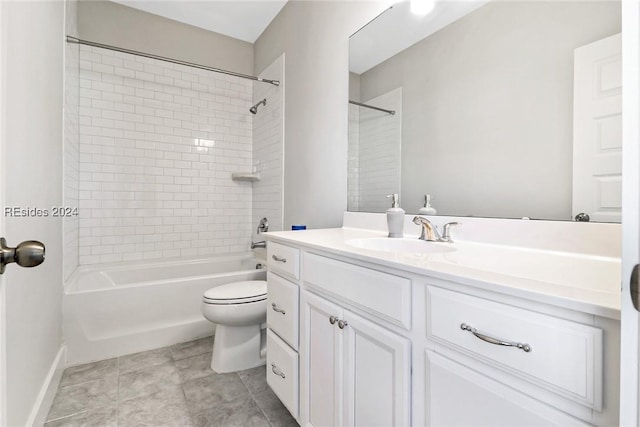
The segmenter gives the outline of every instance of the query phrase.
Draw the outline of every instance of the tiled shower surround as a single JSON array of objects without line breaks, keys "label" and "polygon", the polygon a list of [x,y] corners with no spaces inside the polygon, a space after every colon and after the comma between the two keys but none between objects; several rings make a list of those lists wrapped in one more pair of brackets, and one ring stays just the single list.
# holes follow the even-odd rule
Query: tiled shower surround
[{"label": "tiled shower surround", "polygon": [[348,194],[348,211],[359,211],[360,207],[359,202],[359,154],[359,144],[360,140],[359,133],[360,107],[353,104],[349,104],[348,108]]},{"label": "tiled shower surround", "polygon": [[[253,187],[253,224],[257,224],[262,217],[269,218],[269,231],[278,231],[283,229],[282,219],[283,215],[283,146],[284,124],[284,56],[280,56],[259,76],[278,80],[282,83],[278,87],[268,84],[254,83],[253,105],[263,99],[267,99],[267,105],[258,107],[258,112],[253,118],[253,153],[255,170],[260,174],[260,181],[254,182]],[[254,236],[256,240],[263,240],[261,236]]]},{"label": "tiled shower surround", "polygon": [[394,115],[363,107],[349,106],[349,164],[348,185],[349,195],[348,201],[350,210],[369,212],[383,212],[391,205],[386,195],[400,192],[401,150],[400,146],[402,127],[402,88],[397,88],[370,100],[366,101],[367,104],[396,111]]},{"label": "tiled shower surround", "polygon": [[132,260],[182,256],[202,256],[248,250],[254,225],[252,219],[252,182],[232,181],[231,173],[253,171],[253,117],[248,111],[253,102],[253,81],[99,48],[80,46],[79,169],[79,265]]},{"label": "tiled shower surround", "polygon": [[[64,93],[65,98],[64,113],[64,206],[78,207],[79,185],[79,72],[80,49],[78,45],[68,43],[65,47],[65,54]],[[64,241],[63,271],[64,279],[68,278],[78,265],[79,259],[78,247],[79,229],[79,218],[75,216],[63,217]],[[77,1],[65,1],[65,22],[67,35],[77,35]]]}]

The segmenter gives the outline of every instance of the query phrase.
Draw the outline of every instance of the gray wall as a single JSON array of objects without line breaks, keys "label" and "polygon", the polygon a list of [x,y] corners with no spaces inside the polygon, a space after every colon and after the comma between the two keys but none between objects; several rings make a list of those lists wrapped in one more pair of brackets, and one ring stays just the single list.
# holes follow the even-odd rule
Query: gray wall
[{"label": "gray wall", "polygon": [[80,38],[101,43],[178,59],[247,74],[253,74],[253,45],[249,43],[165,18],[115,3],[104,1],[84,0],[79,2],[78,17],[78,29]]},{"label": "gray wall", "polygon": [[[6,206],[33,207],[50,210],[52,206],[60,206],[62,202],[63,34],[64,2],[43,1],[39,2],[2,2],[2,24],[1,22],[3,45],[1,61],[3,65],[1,123],[5,142],[2,157],[2,184],[5,188]],[[5,283],[3,307],[6,317],[0,321],[6,341],[6,358],[0,371],[7,388],[7,413],[2,415],[3,422],[11,426],[31,425],[38,403],[38,396],[62,343],[62,224],[59,217],[5,217],[7,243],[12,246],[29,239],[41,240],[46,246],[46,262],[32,270],[10,265],[3,276]]]},{"label": "gray wall", "polygon": [[360,2],[289,1],[255,43],[255,73],[259,73],[279,56],[285,52],[285,156],[284,179],[284,229],[295,223],[305,224],[311,228],[333,227],[341,225],[343,213],[347,205],[347,180],[348,68],[348,37],[384,9],[380,3]]},{"label": "gray wall", "polygon": [[621,31],[620,2],[492,2],[361,75],[361,99],[368,100],[399,86],[403,86],[403,114],[402,193],[403,207],[410,212],[417,212],[426,193],[433,195],[437,214],[570,219],[572,181],[573,49]]}]

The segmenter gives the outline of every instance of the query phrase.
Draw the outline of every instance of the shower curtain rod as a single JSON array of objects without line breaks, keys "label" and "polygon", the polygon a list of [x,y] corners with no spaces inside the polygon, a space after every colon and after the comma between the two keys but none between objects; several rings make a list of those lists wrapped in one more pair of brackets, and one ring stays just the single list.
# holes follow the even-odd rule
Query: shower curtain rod
[{"label": "shower curtain rod", "polygon": [[389,110],[374,106],[355,101],[349,100],[349,103],[352,104],[363,107],[368,108],[387,113],[391,115],[395,115],[397,111],[391,110]]},{"label": "shower curtain rod", "polygon": [[189,62],[161,56],[142,52],[89,41],[80,39],[72,36],[67,35],[66,40],[67,42],[101,48],[110,50],[158,60],[186,66],[224,74],[261,82],[269,83],[276,86],[280,86],[280,81],[262,78],[235,72]]}]

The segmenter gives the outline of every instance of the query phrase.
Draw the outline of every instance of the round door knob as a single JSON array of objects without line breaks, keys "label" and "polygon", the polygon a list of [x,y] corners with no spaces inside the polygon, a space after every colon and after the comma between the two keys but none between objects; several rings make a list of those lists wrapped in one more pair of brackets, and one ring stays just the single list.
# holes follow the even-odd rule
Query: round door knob
[{"label": "round door knob", "polygon": [[15,248],[15,260],[17,264],[23,267],[34,267],[40,265],[45,260],[45,245],[38,241],[29,240],[21,243]]},{"label": "round door knob", "polygon": [[335,324],[338,319],[337,317],[332,315],[332,316],[329,317],[329,321],[331,325]]},{"label": "round door knob", "polygon": [[5,239],[0,237],[0,274],[4,273],[6,265],[14,262],[23,267],[34,267],[40,265],[45,260],[45,246],[40,242],[31,240],[22,242],[15,248],[8,247]]},{"label": "round door knob", "polygon": [[344,329],[348,324],[347,322],[343,320],[339,320],[338,322],[338,326],[340,329]]},{"label": "round door knob", "polygon": [[588,214],[584,213],[579,213],[574,218],[576,222],[589,222],[590,220],[590,218]]}]

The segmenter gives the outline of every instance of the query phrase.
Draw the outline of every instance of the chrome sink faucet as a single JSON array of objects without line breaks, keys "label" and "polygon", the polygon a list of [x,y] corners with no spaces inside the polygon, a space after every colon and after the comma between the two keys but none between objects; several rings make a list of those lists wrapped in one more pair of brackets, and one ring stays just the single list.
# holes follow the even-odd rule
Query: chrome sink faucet
[{"label": "chrome sink faucet", "polygon": [[451,227],[461,225],[460,223],[456,222],[452,222],[448,223],[443,226],[443,232],[442,237],[439,233],[436,226],[435,226],[426,218],[419,216],[415,216],[413,219],[414,224],[421,226],[421,234],[419,239],[427,241],[438,242],[443,242],[452,243],[450,231]]}]

